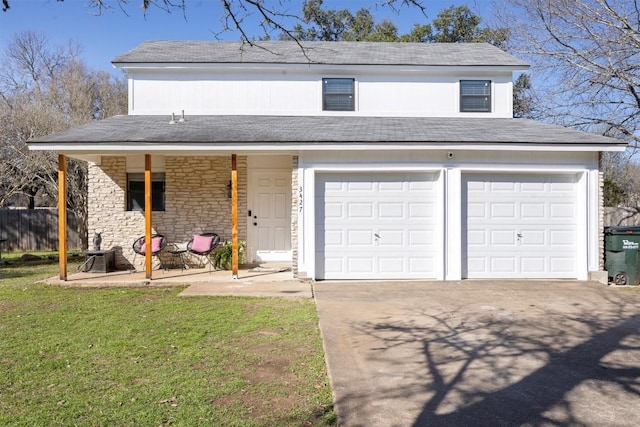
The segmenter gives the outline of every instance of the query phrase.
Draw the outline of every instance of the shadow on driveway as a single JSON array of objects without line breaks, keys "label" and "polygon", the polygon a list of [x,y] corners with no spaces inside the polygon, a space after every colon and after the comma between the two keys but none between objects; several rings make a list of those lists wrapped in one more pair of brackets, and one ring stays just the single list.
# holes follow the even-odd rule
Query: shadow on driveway
[{"label": "shadow on driveway", "polygon": [[640,288],[613,288],[589,282],[546,281],[465,281],[461,282],[394,282],[352,283],[318,282],[314,287],[329,370],[341,426],[516,426],[525,425],[640,426]]}]

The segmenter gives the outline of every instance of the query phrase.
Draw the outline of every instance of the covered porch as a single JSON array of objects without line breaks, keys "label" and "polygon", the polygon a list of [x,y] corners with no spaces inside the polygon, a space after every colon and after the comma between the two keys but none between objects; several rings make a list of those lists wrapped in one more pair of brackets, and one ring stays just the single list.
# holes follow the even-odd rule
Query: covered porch
[{"label": "covered porch", "polygon": [[[134,151],[128,153],[70,154],[89,162],[89,192],[88,209],[89,249],[93,249],[91,242],[94,233],[100,233],[102,240],[101,250],[113,251],[117,270],[145,272],[145,280],[167,279],[166,266],[183,267],[175,262],[184,263],[186,267],[197,267],[201,261],[189,254],[178,260],[171,253],[171,249],[185,246],[195,235],[212,232],[218,234],[221,244],[218,248],[232,249],[231,270],[225,273],[231,278],[238,278],[242,262],[254,266],[266,262],[285,263],[291,271],[292,155],[266,155],[223,153],[212,151],[193,153],[163,151],[143,154]],[[148,242],[156,233],[164,236],[168,246],[155,257],[149,251],[144,256],[134,253],[133,242],[141,237]],[[59,194],[65,196],[66,155],[60,154]],[[66,243],[66,224],[62,221],[59,225],[61,250]],[[67,280],[66,260],[60,259],[60,279]],[[61,196],[59,207],[66,204]]]}]

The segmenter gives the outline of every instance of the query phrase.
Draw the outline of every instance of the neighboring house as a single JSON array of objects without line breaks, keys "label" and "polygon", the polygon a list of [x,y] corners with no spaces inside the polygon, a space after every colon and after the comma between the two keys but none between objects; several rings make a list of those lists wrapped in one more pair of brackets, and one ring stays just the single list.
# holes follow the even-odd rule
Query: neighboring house
[{"label": "neighboring house", "polygon": [[294,42],[259,42],[256,46],[235,42],[149,41],[114,59],[114,66],[128,71],[130,113],[30,141],[31,150],[50,150],[89,161],[89,232],[102,231],[103,247],[118,247],[118,264],[132,261],[131,242],[144,233],[144,155],[151,155],[153,228],[173,242],[187,241],[196,232],[215,231],[225,240],[231,239],[231,158],[237,159],[238,236],[246,242],[249,262],[291,262],[296,277],[318,279],[361,279],[566,278],[586,280],[602,269],[602,182],[599,166],[600,152],[625,150],[623,141],[528,120],[512,118],[512,72],[529,68],[526,63],[488,44],[304,42],[304,49]]}]

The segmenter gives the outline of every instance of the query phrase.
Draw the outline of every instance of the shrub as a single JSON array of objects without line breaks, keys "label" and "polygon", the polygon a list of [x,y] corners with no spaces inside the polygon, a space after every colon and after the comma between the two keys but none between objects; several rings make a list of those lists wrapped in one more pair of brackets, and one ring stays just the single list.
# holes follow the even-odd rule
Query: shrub
[{"label": "shrub", "polygon": [[[213,255],[213,259],[214,267],[218,269],[230,270],[232,262],[232,242],[227,241],[222,244],[220,248],[215,251]],[[246,242],[240,240],[238,243],[239,263],[242,263],[246,262],[245,256],[245,252]]]}]

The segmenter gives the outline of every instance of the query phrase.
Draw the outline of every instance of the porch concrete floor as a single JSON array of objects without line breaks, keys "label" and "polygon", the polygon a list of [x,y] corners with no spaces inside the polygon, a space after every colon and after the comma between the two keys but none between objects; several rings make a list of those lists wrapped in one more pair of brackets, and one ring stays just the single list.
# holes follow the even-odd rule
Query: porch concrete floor
[{"label": "porch concrete floor", "polygon": [[163,270],[156,269],[152,271],[152,280],[146,279],[144,271],[119,271],[103,273],[70,272],[66,281],[61,280],[57,277],[46,279],[46,283],[52,285],[88,288],[132,287],[165,287],[188,286],[179,296],[203,296],[228,295],[297,298],[312,298],[311,283],[295,279],[290,269],[279,271],[287,267],[279,265],[264,264],[259,266],[241,266],[238,273],[238,278],[234,279],[230,271],[222,270],[215,270],[210,272],[208,268],[191,268],[183,271],[179,269]]}]

